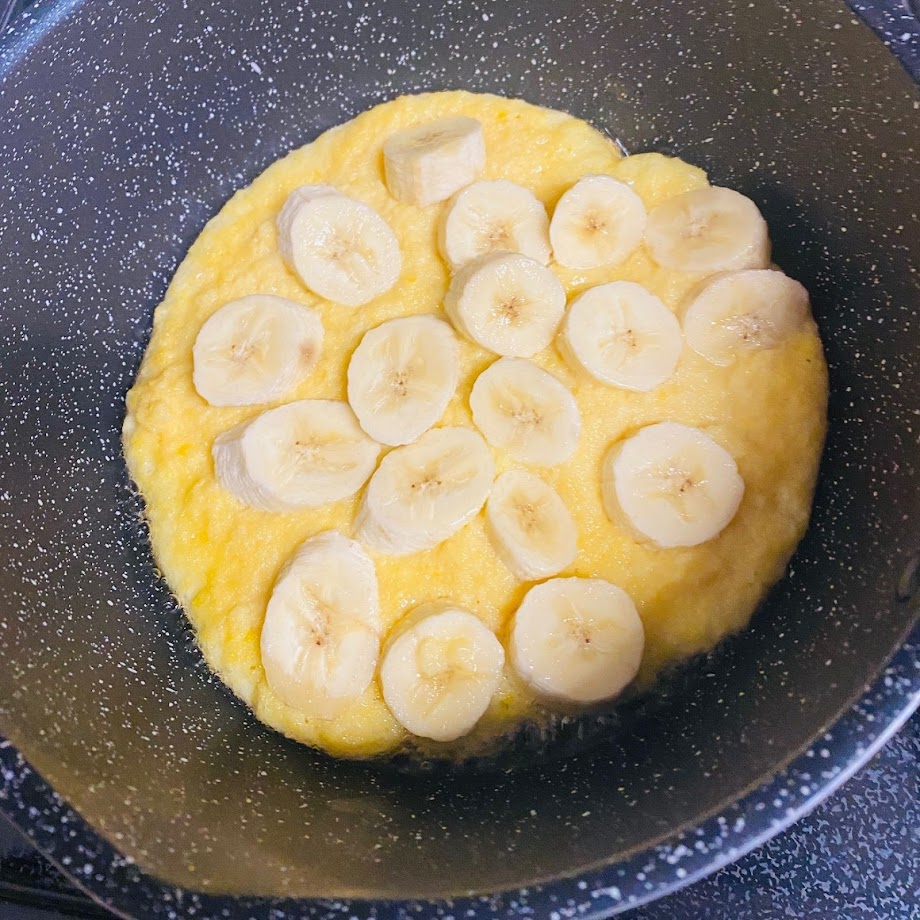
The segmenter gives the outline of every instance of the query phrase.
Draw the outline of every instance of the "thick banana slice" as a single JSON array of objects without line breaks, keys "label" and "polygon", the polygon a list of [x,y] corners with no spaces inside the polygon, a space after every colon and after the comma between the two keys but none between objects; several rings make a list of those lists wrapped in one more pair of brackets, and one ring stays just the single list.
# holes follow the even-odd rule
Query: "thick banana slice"
[{"label": "thick banana slice", "polygon": [[262,663],[269,686],[282,702],[309,717],[332,718],[343,707],[363,693],[373,678],[379,654],[380,623],[377,576],[372,562],[360,546],[333,530],[316,535],[303,543],[280,574],[269,600],[261,634]]},{"label": "thick banana slice", "polygon": [[469,399],[474,422],[492,446],[506,450],[515,459],[523,463],[550,466],[564,462],[575,452],[580,434],[581,420],[578,406],[571,392],[555,377],[526,359],[502,358],[483,371],[474,383]]},{"label": "thick banana slice", "polygon": [[492,541],[502,561],[517,578],[523,581],[535,580],[555,575],[572,563],[577,553],[577,529],[571,514],[555,489],[538,476],[522,470],[510,470],[497,477],[486,507],[486,516]]},{"label": "thick banana slice", "polygon": [[485,145],[481,122],[468,117],[459,116],[439,119],[406,129],[389,137],[383,148],[386,184],[392,196],[410,204],[426,206],[446,199],[479,176],[485,167]]},{"label": "thick banana slice", "polygon": [[444,301],[445,310],[457,330],[482,347],[497,354],[529,357],[548,346],[553,339],[564,313],[566,297],[562,284],[549,269],[527,256],[511,253],[494,253],[471,262],[453,276]]},{"label": "thick banana slice", "polygon": [[778,271],[768,270],[747,270],[720,276],[710,282],[692,301],[684,313],[683,322],[684,334],[690,347],[715,365],[728,365],[745,352],[778,347],[803,326],[810,313],[808,292],[802,285]]},{"label": "thick banana slice", "polygon": [[717,536],[734,518],[744,494],[744,484],[732,455],[700,429],[673,422],[663,422],[645,427],[631,437],[615,445],[608,451],[602,466],[602,492],[605,509],[611,520],[622,524],[641,540],[648,540],[663,548],[698,545]]},{"label": "thick banana slice", "polygon": [[520,252],[546,266],[550,258],[549,223],[545,207],[528,189],[507,180],[501,179],[475,182],[458,193],[450,204],[441,226],[439,242],[442,254],[454,272],[470,261],[496,251]]},{"label": "thick banana slice", "polygon": [[731,189],[716,187],[708,187],[690,191],[666,200],[651,210],[645,232],[645,242],[654,260],[663,267],[689,272],[709,273],[766,267],[770,261],[770,246],[767,226],[757,207],[750,199]]},{"label": "thick banana slice", "polygon": [[513,617],[509,651],[511,662],[518,675],[540,695],[566,703],[589,704],[613,698],[629,684],[638,672],[644,647],[644,629],[634,603],[625,591],[605,580],[572,577],[551,580],[530,589]]},{"label": "thick banana slice", "polygon": [[581,179],[561,196],[555,208],[549,230],[551,244],[556,261],[569,268],[582,270],[614,265],[623,261],[641,244],[646,224],[646,209],[640,197],[627,185],[609,176],[591,175]]},{"label": "thick banana slice", "polygon": [[472,613],[449,604],[428,604],[416,609],[403,624],[397,624],[395,635],[387,644],[381,661],[380,678],[384,699],[397,721],[413,734],[441,742],[451,741],[469,733],[484,714],[501,681],[505,657],[503,647],[491,631]]},{"label": "thick banana slice", "polygon": [[244,503],[261,510],[280,511],[324,505],[353,495],[371,475],[381,448],[363,432],[347,403],[333,400],[302,400],[271,409],[219,435],[212,448],[216,475],[222,485]]},{"label": "thick banana slice", "polygon": [[448,324],[431,315],[418,315],[391,320],[367,332],[351,358],[348,369],[348,399],[363,429],[378,442],[393,446],[406,444],[416,439],[439,420],[456,388],[459,376],[459,350],[457,338]]},{"label": "thick banana slice", "polygon": [[494,462],[490,451],[480,435],[468,428],[447,427],[429,430],[413,443],[393,450],[384,457],[367,487],[355,524],[356,537],[377,552],[398,556],[405,555],[432,548],[457,532],[479,512],[488,497],[495,474]]},{"label": "thick banana slice", "polygon": [[562,353],[571,363],[602,383],[637,391],[650,391],[673,375],[682,349],[681,327],[677,319],[661,300],[639,284],[619,281],[593,287],[578,297],[569,307],[558,344]]},{"label": "thick banana slice", "polygon": [[279,247],[285,260],[309,289],[319,296],[342,305],[354,307],[364,304],[387,291],[397,282],[401,269],[401,253],[396,237],[388,224],[373,208],[324,185],[307,185],[291,192],[277,219]]},{"label": "thick banana slice", "polygon": [[202,326],[193,347],[193,383],[199,394],[212,406],[238,406],[262,403],[278,398],[306,377],[316,365],[322,348],[323,328],[320,317],[314,310],[289,300],[269,295],[249,295],[228,303],[216,311]]}]

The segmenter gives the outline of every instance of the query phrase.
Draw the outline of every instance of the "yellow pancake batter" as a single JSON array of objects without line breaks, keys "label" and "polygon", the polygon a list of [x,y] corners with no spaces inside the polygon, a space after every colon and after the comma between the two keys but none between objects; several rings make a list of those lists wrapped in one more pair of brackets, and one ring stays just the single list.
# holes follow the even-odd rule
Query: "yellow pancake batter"
[{"label": "yellow pancake batter", "polygon": [[[124,445],[129,470],[144,496],[154,554],[163,575],[187,613],[207,662],[261,720],[292,738],[343,756],[368,756],[394,750],[408,737],[385,706],[376,679],[353,707],[333,721],[312,721],[281,703],[266,684],[260,660],[260,630],[273,583],[292,552],[306,537],[334,527],[349,535],[361,494],[325,507],[292,513],[261,512],[242,505],[216,482],[210,450],[216,435],[270,407],[212,408],[197,393],[192,384],[192,347],[203,321],[228,301],[253,293],[275,294],[318,309],[326,332],[321,358],[314,372],[281,402],[307,398],[345,399],[347,362],[365,331],[395,316],[439,312],[450,275],[436,248],[441,205],[422,209],[392,199],[383,178],[382,144],[393,132],[431,119],[458,114],[477,118],[484,126],[487,154],[485,178],[507,178],[532,190],[550,211],[561,194],[585,174],[609,174],[631,185],[649,208],[670,197],[708,184],[702,170],[654,153],[623,159],[611,140],[579,119],[514,100],[457,91],[401,98],[374,108],[273,164],[247,188],[238,191],[195,241],[155,314],[153,333],[135,385],[128,395]],[[573,458],[542,473],[563,498],[579,526],[578,556],[562,574],[605,578],[627,590],[638,607],[647,636],[638,686],[647,686],[664,666],[714,646],[722,637],[745,626],[758,602],[781,574],[807,523],[825,428],[827,373],[817,330],[811,321],[779,348],[754,351],[730,367],[716,367],[685,346],[677,371],[666,383],[649,393],[636,393],[577,379],[552,346],[533,358],[567,385],[577,397],[584,426]],[[733,454],[746,485],[736,518],[717,538],[695,547],[663,550],[638,542],[608,519],[601,505],[600,468],[605,450],[626,432],[666,419],[702,427]],[[355,311],[317,299],[284,264],[277,243],[275,218],[292,189],[307,183],[327,183],[374,207],[399,238],[404,267],[394,288]],[[445,598],[475,613],[499,635],[529,586],[516,581],[495,555],[480,515],[459,533],[431,550],[400,559],[374,554],[385,629],[419,603]],[[616,269],[575,271],[552,265],[570,297],[595,284],[618,279],[640,282],[675,310],[702,277],[659,268],[641,247]],[[463,339],[460,384],[439,425],[472,425],[468,401],[472,382],[495,357]],[[515,681],[507,677],[472,740],[495,736],[534,706]],[[496,450],[498,471],[515,466]]]}]

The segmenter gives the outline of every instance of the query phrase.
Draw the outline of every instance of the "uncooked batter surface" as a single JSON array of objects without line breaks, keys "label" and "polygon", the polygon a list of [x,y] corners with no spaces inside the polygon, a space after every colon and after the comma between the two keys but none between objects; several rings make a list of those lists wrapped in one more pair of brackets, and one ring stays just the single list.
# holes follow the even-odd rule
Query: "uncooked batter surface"
[{"label": "uncooked batter surface", "polygon": [[[213,408],[198,395],[192,383],[192,347],[203,321],[228,301],[253,293],[275,294],[316,308],[326,329],[322,355],[316,370],[281,402],[307,398],[346,399],[346,364],[364,332],[388,319],[416,313],[439,313],[450,275],[436,248],[440,207],[420,208],[395,201],[384,183],[382,145],[394,131],[435,118],[460,114],[478,119],[484,127],[487,152],[486,178],[507,178],[532,190],[550,211],[562,193],[585,174],[608,174],[630,184],[648,206],[708,183],[702,170],[656,153],[623,158],[609,138],[569,115],[494,96],[449,92],[401,98],[374,108],[277,162],[229,201],[193,244],[155,314],[153,333],[135,385],[128,395],[124,447],[129,469],[145,500],[154,555],[164,577],[186,611],[208,663],[261,720],[296,740],[345,756],[369,756],[397,749],[408,736],[386,708],[376,679],[355,704],[334,721],[311,720],[280,703],[266,683],[260,659],[260,629],[275,578],[296,547],[311,535],[334,527],[350,537],[360,495],[321,508],[279,514],[247,508],[217,483],[210,450],[218,434],[268,407]],[[723,636],[743,628],[766,591],[778,579],[807,525],[825,427],[827,375],[818,332],[811,321],[779,348],[753,351],[730,367],[714,366],[685,346],[675,375],[651,393],[628,392],[576,378],[552,345],[532,359],[564,382],[575,394],[584,422],[578,449],[569,461],[542,474],[560,493],[578,524],[578,558],[563,574],[603,578],[623,587],[634,599],[647,633],[639,686],[648,686],[663,667],[714,646]],[[703,428],[732,453],[745,483],[744,499],[734,520],[717,538],[696,547],[664,550],[638,542],[608,519],[601,504],[600,467],[606,448],[629,432],[665,419]],[[281,260],[275,218],[292,189],[310,183],[327,183],[375,208],[395,231],[404,258],[397,285],[364,307],[352,310],[315,298]],[[371,553],[376,566],[385,629],[420,603],[446,599],[476,614],[500,636],[528,586],[516,580],[495,555],[481,515],[437,548],[400,559]],[[575,272],[551,263],[570,298],[589,287],[618,278],[642,283],[675,311],[702,277],[663,269],[641,247],[617,268]],[[472,425],[468,399],[472,383],[495,357],[463,339],[460,384],[439,425]],[[475,733],[480,740],[535,712],[529,699],[509,677]],[[496,450],[498,471],[516,465]]]}]

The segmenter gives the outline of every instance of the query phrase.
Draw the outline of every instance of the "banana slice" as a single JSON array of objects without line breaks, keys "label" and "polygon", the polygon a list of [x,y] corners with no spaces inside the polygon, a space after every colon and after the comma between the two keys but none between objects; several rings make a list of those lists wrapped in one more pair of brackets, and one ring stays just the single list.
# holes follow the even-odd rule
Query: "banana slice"
[{"label": "banana slice", "polygon": [[458,193],[451,203],[442,222],[439,241],[442,254],[454,272],[470,261],[496,251],[518,252],[546,265],[550,260],[549,223],[545,206],[527,189],[506,179],[474,182]]},{"label": "banana slice", "polygon": [[573,364],[601,383],[637,391],[650,391],[668,379],[676,368],[682,348],[682,336],[679,322],[662,301],[639,284],[619,281],[593,287],[578,297],[569,307],[558,344],[563,355]]},{"label": "banana slice", "polygon": [[326,185],[307,185],[291,192],[277,219],[279,247],[285,260],[309,289],[319,296],[342,305],[354,307],[367,303],[388,290],[397,282],[401,269],[401,254],[396,236],[381,215],[368,205],[349,197]]},{"label": "banana slice", "polygon": [[572,393],[555,377],[526,359],[503,357],[481,373],[472,387],[470,402],[474,423],[493,447],[506,450],[516,461],[549,467],[564,462],[573,454],[577,446],[581,425],[580,411]]},{"label": "banana slice", "polygon": [[517,578],[523,581],[535,580],[555,575],[572,563],[577,553],[577,531],[575,523],[563,500],[555,489],[538,476],[522,470],[510,470],[498,476],[486,506],[486,517],[492,541],[502,561]]},{"label": "banana slice", "polygon": [[356,537],[377,552],[398,556],[405,555],[432,548],[457,532],[480,511],[489,494],[495,474],[493,457],[481,436],[469,428],[448,427],[429,430],[413,443],[393,450],[384,457],[366,489],[355,524]]},{"label": "banana slice", "polygon": [[673,422],[664,422],[644,427],[637,434],[611,447],[602,463],[602,492],[605,509],[611,520],[623,524],[640,540],[647,540],[663,548],[699,545],[717,536],[734,518],[744,494],[744,484],[732,455],[700,429]]},{"label": "banana slice", "polygon": [[646,209],[640,197],[626,184],[605,175],[591,175],[581,179],[561,196],[555,208],[549,230],[551,244],[556,261],[571,269],[590,269],[618,264],[624,260],[641,244],[646,224]]},{"label": "banana slice", "polygon": [[352,356],[348,368],[348,399],[363,429],[378,442],[392,446],[412,442],[439,420],[456,388],[459,376],[459,348],[457,338],[448,324],[429,314],[393,319],[366,333]]},{"label": "banana slice", "polygon": [[511,253],[493,253],[470,263],[453,276],[444,301],[444,307],[455,328],[465,336],[482,347],[497,354],[528,357],[548,346],[553,339],[564,313],[566,297],[562,284],[549,269],[527,256]]},{"label": "banana slice", "polygon": [[249,295],[226,304],[209,317],[200,329],[193,348],[193,383],[198,393],[212,406],[240,406],[268,402],[284,394],[307,376],[317,364],[323,341],[323,326],[318,314],[309,308],[283,298],[267,295]]},{"label": "banana slice", "polygon": [[664,267],[681,271],[707,273],[766,267],[770,261],[770,246],[767,226],[757,207],[750,199],[731,189],[707,186],[665,200],[650,212],[645,233],[645,242],[654,260]]},{"label": "banana slice", "polygon": [[439,119],[403,130],[389,137],[383,148],[386,183],[391,194],[398,200],[423,207],[446,199],[479,176],[485,167],[485,145],[481,122],[468,117],[459,116]]},{"label": "banana slice", "polygon": [[806,321],[810,313],[808,292],[802,285],[778,271],[768,270],[747,270],[721,276],[709,282],[690,304],[683,316],[684,334],[690,347],[715,365],[728,365],[745,352],[777,347],[790,338]]},{"label": "banana slice", "polygon": [[261,633],[262,662],[268,684],[282,702],[309,717],[330,718],[363,693],[373,678],[379,654],[381,628],[377,579],[373,563],[359,545],[333,530],[313,536],[302,544],[280,574],[269,601]]},{"label": "banana slice", "polygon": [[551,580],[530,589],[513,617],[509,649],[511,662],[518,675],[539,694],[564,703],[589,704],[613,698],[629,684],[638,672],[644,647],[644,629],[634,603],[625,591],[603,579],[571,577]]},{"label": "banana slice", "polygon": [[384,699],[397,721],[413,734],[441,742],[451,741],[469,733],[486,711],[501,682],[505,656],[503,647],[491,631],[472,612],[447,604],[428,604],[416,609],[396,631],[384,650],[380,670],[380,678]]},{"label": "banana slice", "polygon": [[222,485],[244,503],[261,510],[282,511],[328,504],[353,495],[371,475],[381,448],[363,432],[347,403],[333,400],[302,400],[271,409],[219,435],[212,448],[216,475]]}]

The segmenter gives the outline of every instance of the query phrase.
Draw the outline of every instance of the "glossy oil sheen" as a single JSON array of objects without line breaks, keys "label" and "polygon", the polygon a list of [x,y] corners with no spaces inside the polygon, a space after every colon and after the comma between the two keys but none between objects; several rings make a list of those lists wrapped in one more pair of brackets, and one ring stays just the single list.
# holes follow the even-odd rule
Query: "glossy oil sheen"
[{"label": "glossy oil sheen", "polygon": [[[903,569],[920,544],[918,308],[920,93],[881,45],[841,4],[814,1],[790,10],[769,2],[532,4],[369,2],[71,2],[39,7],[33,23],[0,54],[0,547],[0,731],[98,834],[93,833],[14,755],[4,755],[3,805],[85,884],[131,913],[161,917],[184,902],[172,885],[214,893],[318,898],[451,896],[512,889],[609,865],[606,892],[642,889],[634,854],[681,827],[694,825],[754,787],[817,738],[878,673],[915,621],[914,607],[894,598]],[[165,586],[157,580],[119,453],[123,401],[149,333],[152,311],[185,250],[223,201],[281,154],[384,98],[447,86],[497,92],[572,111],[618,138],[629,149],[674,152],[758,201],[775,235],[775,260],[810,289],[831,366],[831,429],[812,527],[791,569],[748,631],[677,679],[654,713],[610,729],[593,753],[506,774],[416,776],[329,760],[269,733],[208,673]],[[195,915],[269,916],[271,905],[207,897]],[[314,917],[337,912],[326,902],[308,906]],[[763,799],[781,821],[786,803]],[[492,900],[468,908],[497,913]],[[814,772],[815,790],[833,781]],[[918,692],[907,677],[901,699]]]}]

